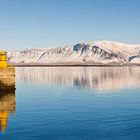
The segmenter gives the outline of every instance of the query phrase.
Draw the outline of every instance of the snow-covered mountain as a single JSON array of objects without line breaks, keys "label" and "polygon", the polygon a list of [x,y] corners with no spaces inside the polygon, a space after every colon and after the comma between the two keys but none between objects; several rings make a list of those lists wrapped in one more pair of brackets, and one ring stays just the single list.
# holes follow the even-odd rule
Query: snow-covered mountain
[{"label": "snow-covered mountain", "polygon": [[66,65],[75,64],[124,64],[128,64],[135,63],[140,64],[140,45],[132,45],[121,43],[109,41],[96,41],[92,43],[80,43],[73,46],[68,46],[56,48],[36,49],[27,49],[20,51],[12,52],[8,52],[8,60],[10,63],[17,64],[41,64],[45,65],[50,64],[68,64]]}]

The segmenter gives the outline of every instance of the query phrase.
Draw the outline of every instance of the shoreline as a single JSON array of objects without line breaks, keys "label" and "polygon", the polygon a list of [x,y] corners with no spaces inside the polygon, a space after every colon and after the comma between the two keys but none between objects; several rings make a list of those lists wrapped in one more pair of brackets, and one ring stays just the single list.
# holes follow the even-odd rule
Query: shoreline
[{"label": "shoreline", "polygon": [[140,65],[140,64],[122,64],[124,65],[118,64],[14,64],[14,67],[139,67]]}]

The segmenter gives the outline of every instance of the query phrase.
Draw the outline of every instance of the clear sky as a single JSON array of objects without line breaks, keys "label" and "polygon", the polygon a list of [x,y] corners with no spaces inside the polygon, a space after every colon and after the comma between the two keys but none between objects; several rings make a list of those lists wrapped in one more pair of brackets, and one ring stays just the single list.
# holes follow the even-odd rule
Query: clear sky
[{"label": "clear sky", "polygon": [[0,48],[8,50],[17,50],[25,48],[35,48],[56,47],[75,44],[79,42],[88,42],[98,40],[108,40],[119,41],[129,43],[140,43],[140,0],[0,0]]}]

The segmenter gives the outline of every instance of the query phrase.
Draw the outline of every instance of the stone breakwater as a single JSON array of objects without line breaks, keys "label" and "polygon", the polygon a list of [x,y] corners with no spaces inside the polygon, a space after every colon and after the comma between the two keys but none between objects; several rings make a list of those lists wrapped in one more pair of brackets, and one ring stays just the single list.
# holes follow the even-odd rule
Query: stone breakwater
[{"label": "stone breakwater", "polygon": [[15,90],[15,71],[14,67],[8,67],[6,68],[0,68],[0,91],[2,91],[7,90],[5,91],[9,90],[7,91]]}]

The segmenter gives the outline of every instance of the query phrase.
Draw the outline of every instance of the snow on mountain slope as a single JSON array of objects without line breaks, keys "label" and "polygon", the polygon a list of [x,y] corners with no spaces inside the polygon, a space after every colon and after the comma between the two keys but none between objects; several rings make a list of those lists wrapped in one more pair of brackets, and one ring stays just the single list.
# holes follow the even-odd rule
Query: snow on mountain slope
[{"label": "snow on mountain slope", "polygon": [[[111,64],[118,63],[120,64],[136,62],[132,59],[136,59],[140,54],[140,45],[131,45],[122,43],[107,41],[95,41],[97,42],[89,43],[80,43],[73,46],[69,46],[56,48],[36,49],[26,49],[22,51],[13,52],[9,52],[8,55],[8,60],[10,63],[19,64]],[[140,63],[139,59],[137,59],[136,63]]]}]

